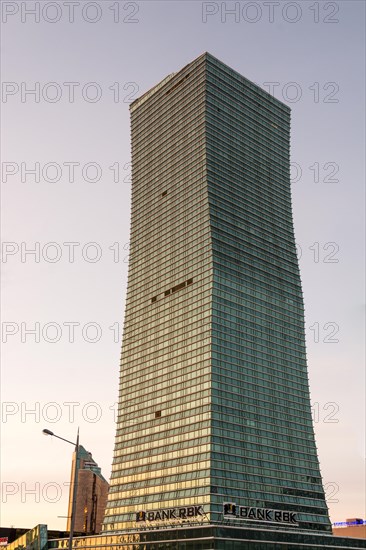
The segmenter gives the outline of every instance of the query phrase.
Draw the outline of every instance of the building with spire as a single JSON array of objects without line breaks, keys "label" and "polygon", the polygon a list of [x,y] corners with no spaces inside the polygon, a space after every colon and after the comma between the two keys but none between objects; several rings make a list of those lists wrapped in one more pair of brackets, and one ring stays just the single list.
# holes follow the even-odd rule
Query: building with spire
[{"label": "building with spire", "polygon": [[74,452],[72,461],[70,491],[69,492],[68,517],[66,530],[70,532],[73,491],[73,482],[75,473],[76,461],[78,459],[77,482],[75,510],[75,523],[74,528],[75,532],[93,535],[100,532],[105,511],[109,485],[103,476],[100,468],[93,458],[91,453],[87,451],[81,444],[78,448],[78,453]]}]

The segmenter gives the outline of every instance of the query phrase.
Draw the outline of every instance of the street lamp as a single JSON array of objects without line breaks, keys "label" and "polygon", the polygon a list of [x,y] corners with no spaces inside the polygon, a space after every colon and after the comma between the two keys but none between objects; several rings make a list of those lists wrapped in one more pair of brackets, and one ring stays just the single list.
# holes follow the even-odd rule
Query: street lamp
[{"label": "street lamp", "polygon": [[75,463],[73,485],[72,502],[71,513],[71,517],[69,537],[69,544],[68,546],[69,550],[72,550],[72,545],[74,529],[76,510],[76,504],[77,486],[79,463],[79,459],[78,455],[79,451],[79,430],[78,428],[76,443],[74,443],[55,434],[51,431],[47,429],[43,429],[42,432],[45,435],[49,435],[55,437],[73,445],[75,448]]}]

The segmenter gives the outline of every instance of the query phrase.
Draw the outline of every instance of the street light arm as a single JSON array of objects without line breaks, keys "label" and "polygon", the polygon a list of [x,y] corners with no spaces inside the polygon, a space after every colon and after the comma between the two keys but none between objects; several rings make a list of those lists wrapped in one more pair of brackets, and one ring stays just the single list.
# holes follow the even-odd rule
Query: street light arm
[{"label": "street light arm", "polygon": [[78,481],[79,459],[79,429],[78,427],[76,443],[70,441],[55,434],[51,431],[47,429],[43,429],[43,434],[52,436],[62,440],[74,446],[75,448],[75,462],[73,479],[72,502],[70,524],[69,540],[68,549],[71,550],[73,549],[73,538],[75,521],[76,511],[76,505],[77,487]]},{"label": "street light arm", "polygon": [[50,435],[57,438],[62,440],[71,444],[75,447],[77,446],[77,443],[72,442],[57,435],[50,431],[50,430],[45,429],[41,432],[45,435]]}]

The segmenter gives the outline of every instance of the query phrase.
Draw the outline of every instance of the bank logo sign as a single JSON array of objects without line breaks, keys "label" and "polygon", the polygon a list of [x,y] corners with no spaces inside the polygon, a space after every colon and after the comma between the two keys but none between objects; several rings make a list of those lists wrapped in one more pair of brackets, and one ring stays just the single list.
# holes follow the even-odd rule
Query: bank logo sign
[{"label": "bank logo sign", "polygon": [[298,525],[297,514],[293,512],[262,508],[256,508],[244,506],[238,506],[234,503],[230,502],[225,502],[223,505],[223,512],[224,518],[234,518],[238,519],[260,521],[268,523],[280,523],[285,524]]},{"label": "bank logo sign", "polygon": [[136,513],[136,522],[147,522],[164,521],[185,520],[189,520],[195,518],[204,517],[204,511],[202,506],[187,506],[189,507],[172,508],[168,509],[164,509],[153,511],[140,511]]}]

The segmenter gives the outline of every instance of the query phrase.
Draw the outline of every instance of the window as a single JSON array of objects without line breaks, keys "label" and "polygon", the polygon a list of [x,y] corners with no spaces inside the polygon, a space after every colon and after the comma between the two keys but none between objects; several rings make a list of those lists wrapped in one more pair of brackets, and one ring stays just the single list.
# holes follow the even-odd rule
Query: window
[{"label": "window", "polygon": [[186,283],[184,282],[182,283],[181,283],[175,286],[171,289],[173,293],[185,287],[186,285]]},{"label": "window", "polygon": [[190,73],[189,72],[186,76],[181,79],[166,92],[166,96],[167,95],[170,93],[179,86],[189,77]]}]

